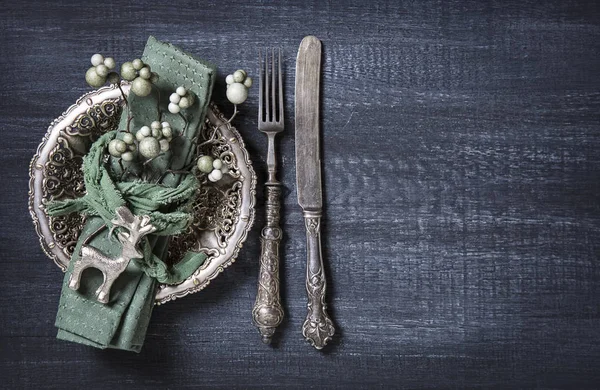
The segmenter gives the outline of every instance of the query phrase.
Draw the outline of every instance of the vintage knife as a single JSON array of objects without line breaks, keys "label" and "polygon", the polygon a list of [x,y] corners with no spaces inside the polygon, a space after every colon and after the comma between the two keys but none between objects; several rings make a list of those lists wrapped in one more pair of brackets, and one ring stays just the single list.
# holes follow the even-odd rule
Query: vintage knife
[{"label": "vintage knife", "polygon": [[335,331],[333,324],[327,313],[325,300],[326,284],[322,258],[320,234],[320,224],[322,208],[321,166],[320,159],[319,136],[319,100],[321,57],[321,43],[315,36],[307,36],[302,41],[299,48],[296,67],[295,108],[295,138],[298,204],[302,207],[307,237],[307,259],[306,286],[308,297],[308,314],[302,329],[303,335],[315,348],[319,349],[323,348],[333,335]]}]

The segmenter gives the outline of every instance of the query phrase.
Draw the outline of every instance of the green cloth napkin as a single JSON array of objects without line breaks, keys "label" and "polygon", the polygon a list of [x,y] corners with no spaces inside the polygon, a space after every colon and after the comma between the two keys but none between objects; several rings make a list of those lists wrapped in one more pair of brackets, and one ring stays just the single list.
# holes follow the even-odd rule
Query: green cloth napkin
[{"label": "green cloth napkin", "polygon": [[[58,338],[101,348],[114,348],[139,352],[142,346],[153,307],[157,284],[157,280],[143,272],[135,261],[131,261],[125,272],[121,274],[111,288],[109,304],[102,304],[96,300],[95,291],[102,281],[102,275],[98,270],[88,269],[83,273],[79,290],[74,292],[68,286],[72,265],[77,259],[84,241],[104,223],[100,217],[89,217],[80,236],[64,280],[57,316]],[[216,75],[216,69],[213,65],[194,58],[171,45],[157,41],[154,37],[149,37],[142,60],[160,75],[160,80],[156,85],[160,91],[160,109],[163,113],[162,121],[169,121],[173,129],[185,129],[185,137],[175,138],[171,144],[171,153],[154,160],[150,166],[159,173],[166,168],[177,170],[188,166],[194,156],[191,141],[204,121]],[[129,94],[129,102],[134,118],[131,129],[135,131],[157,119],[158,94],[155,89],[150,97],[139,97]],[[169,95],[180,85],[196,94],[195,104],[184,112],[185,120],[178,115],[169,113],[167,109]],[[115,240],[109,239],[106,233],[101,233],[87,243],[110,256],[117,256],[122,246]],[[166,258],[168,237],[151,237],[152,250],[145,252],[145,256],[154,255],[161,259]],[[162,183],[167,186],[176,187],[183,177],[177,174],[167,174]],[[127,118],[122,117],[120,127],[124,129]],[[113,165],[115,171],[119,168]]]},{"label": "green cloth napkin", "polygon": [[[57,338],[100,348],[114,348],[139,352],[142,346],[154,303],[154,298],[157,282],[143,273],[135,261],[131,261],[128,267],[117,279],[110,290],[110,303],[104,304],[97,301],[95,291],[102,282],[103,277],[100,271],[93,269],[85,270],[81,278],[81,286],[76,292],[68,287],[73,264],[78,258],[83,241],[81,238],[77,245],[68,270],[65,275],[55,326],[59,329]],[[106,233],[93,238],[89,243],[109,256],[117,256],[120,251],[120,244],[114,239],[108,239]],[[105,224],[101,218],[93,217],[86,224],[80,236],[85,238]]]}]

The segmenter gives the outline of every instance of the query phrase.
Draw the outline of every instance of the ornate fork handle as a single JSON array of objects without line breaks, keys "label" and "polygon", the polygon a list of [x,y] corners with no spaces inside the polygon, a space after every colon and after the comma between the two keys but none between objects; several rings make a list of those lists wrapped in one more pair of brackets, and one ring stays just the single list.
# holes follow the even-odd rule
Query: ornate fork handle
[{"label": "ornate fork handle", "polygon": [[304,216],[307,235],[307,258],[306,288],[308,296],[308,314],[302,328],[303,336],[317,349],[322,349],[332,337],[334,335],[335,329],[331,320],[326,311],[327,306],[325,301],[326,287],[326,282],[321,251],[320,226],[320,212],[311,212],[305,211]]},{"label": "ornate fork handle", "polygon": [[258,287],[258,292],[253,311],[253,319],[254,323],[258,328],[262,336],[262,340],[265,344],[269,344],[277,326],[281,324],[284,314],[280,300],[279,275],[279,247],[282,235],[282,231],[279,226],[280,212],[281,184],[276,182],[274,183],[265,183],[266,195],[266,213],[267,223],[261,233],[261,254]]}]

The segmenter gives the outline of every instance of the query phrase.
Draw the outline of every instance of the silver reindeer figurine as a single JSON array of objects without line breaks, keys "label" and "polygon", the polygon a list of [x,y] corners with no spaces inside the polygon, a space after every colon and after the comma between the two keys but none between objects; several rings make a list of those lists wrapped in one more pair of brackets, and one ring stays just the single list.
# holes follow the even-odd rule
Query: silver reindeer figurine
[{"label": "silver reindeer figurine", "polygon": [[74,290],[79,290],[81,274],[87,268],[95,268],[101,271],[104,277],[103,282],[96,291],[97,300],[102,303],[107,303],[109,300],[109,294],[113,283],[118,277],[127,267],[131,259],[136,258],[142,258],[143,254],[137,246],[140,240],[145,236],[157,230],[150,222],[150,217],[146,215],[141,217],[133,215],[131,211],[126,207],[122,206],[116,210],[116,218],[111,221],[113,225],[108,235],[112,235],[112,231],[117,227],[124,227],[128,232],[119,232],[117,236],[122,245],[122,250],[120,256],[116,258],[112,258],[107,256],[96,248],[86,245],[82,245],[80,258],[75,263],[69,281],[69,287]]}]

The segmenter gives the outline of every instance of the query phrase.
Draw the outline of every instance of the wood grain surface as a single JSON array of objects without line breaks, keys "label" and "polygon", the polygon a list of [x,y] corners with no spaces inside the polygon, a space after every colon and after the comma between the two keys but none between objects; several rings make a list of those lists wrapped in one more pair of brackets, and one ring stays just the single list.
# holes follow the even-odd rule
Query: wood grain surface
[{"label": "wood grain surface", "polygon": [[[600,7],[596,1],[454,1],[265,1],[97,2],[63,1],[45,2],[4,0],[0,8],[0,179],[0,255],[0,388],[126,389],[229,388],[594,388],[600,385]],[[275,45],[284,49],[287,130],[279,140],[281,153],[280,178],[284,184],[282,292],[286,315],[274,347],[264,346],[251,320],[258,271],[259,231],[264,213],[262,191],[258,191],[257,221],[236,263],[200,293],[155,308],[143,352],[102,351],[56,340],[55,318],[62,274],[41,251],[27,210],[28,164],[49,123],[88,90],[83,79],[91,53],[101,52],[123,61],[140,56],[149,34],[165,40],[220,66],[215,101],[230,112],[224,96],[225,75],[241,67],[256,75],[259,48]],[[325,203],[323,246],[328,278],[328,301],[338,334],[322,353],[303,340],[299,331],[306,314],[304,226],[295,191],[293,90],[296,52],[303,35],[314,34],[323,41],[322,118]],[[256,130],[257,87],[234,122],[245,139],[261,182],[266,178],[266,138]]]}]

